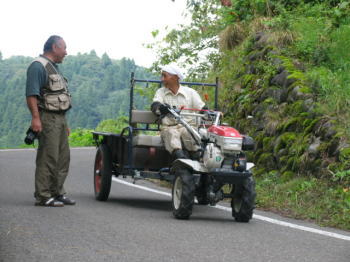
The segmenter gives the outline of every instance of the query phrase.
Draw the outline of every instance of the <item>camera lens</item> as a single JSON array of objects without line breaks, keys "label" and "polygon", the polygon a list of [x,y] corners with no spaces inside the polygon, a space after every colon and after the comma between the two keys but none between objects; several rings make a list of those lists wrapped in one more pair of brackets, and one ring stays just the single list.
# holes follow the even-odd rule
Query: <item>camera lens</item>
[{"label": "camera lens", "polygon": [[28,145],[29,145],[33,144],[34,140],[34,137],[32,133],[30,133],[25,137],[24,142]]},{"label": "camera lens", "polygon": [[24,142],[28,145],[29,145],[33,144],[35,139],[36,139],[37,135],[37,133],[30,129],[28,129],[27,134],[24,140]]}]

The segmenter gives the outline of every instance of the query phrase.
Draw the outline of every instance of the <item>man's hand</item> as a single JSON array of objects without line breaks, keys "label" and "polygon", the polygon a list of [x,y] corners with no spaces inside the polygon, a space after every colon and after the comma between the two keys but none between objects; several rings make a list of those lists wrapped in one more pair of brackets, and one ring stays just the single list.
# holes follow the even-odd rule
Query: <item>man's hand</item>
[{"label": "man's hand", "polygon": [[160,104],[159,106],[159,110],[161,114],[161,115],[165,115],[169,113],[170,105],[166,104]]},{"label": "man's hand", "polygon": [[42,131],[42,124],[40,118],[41,117],[33,117],[31,123],[31,127],[34,132],[38,132],[38,133]]},{"label": "man's hand", "polygon": [[170,105],[169,105],[165,103],[163,104],[159,102],[153,102],[151,106],[151,111],[155,114],[159,116],[164,116],[170,112],[169,109],[170,107],[171,109]]}]

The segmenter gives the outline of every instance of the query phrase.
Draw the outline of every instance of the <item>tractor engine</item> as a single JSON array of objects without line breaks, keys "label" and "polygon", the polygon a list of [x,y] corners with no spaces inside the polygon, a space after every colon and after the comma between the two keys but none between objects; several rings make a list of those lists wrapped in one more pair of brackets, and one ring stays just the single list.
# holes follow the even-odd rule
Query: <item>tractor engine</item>
[{"label": "tractor engine", "polygon": [[225,159],[231,159],[236,158],[240,155],[242,148],[243,138],[237,130],[231,127],[223,126],[214,126],[209,127],[206,134],[209,142],[206,147],[203,157],[203,161],[205,166],[209,169],[215,168],[219,168],[222,166]]},{"label": "tractor engine", "polygon": [[219,147],[224,155],[235,155],[240,153],[242,149],[243,140],[243,136],[241,136],[239,132],[234,128],[226,126],[212,126],[208,128],[208,137],[210,142],[212,142]]}]

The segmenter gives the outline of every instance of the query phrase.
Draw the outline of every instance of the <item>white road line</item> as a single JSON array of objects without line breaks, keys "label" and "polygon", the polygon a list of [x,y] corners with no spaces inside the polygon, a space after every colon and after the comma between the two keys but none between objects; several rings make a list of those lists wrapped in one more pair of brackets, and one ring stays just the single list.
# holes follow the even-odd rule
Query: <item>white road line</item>
[{"label": "white road line", "polygon": [[[37,146],[36,148],[26,148],[10,149],[0,149],[0,152],[9,152],[14,151],[12,152],[21,151],[35,151],[37,150]],[[95,149],[95,147],[72,147],[69,149],[73,150],[77,150],[76,149],[80,150],[84,149],[88,150]]]},{"label": "white road line", "polygon": [[[338,239],[350,241],[350,236],[348,236],[340,234],[308,227],[286,222],[276,219],[271,218],[264,216],[254,214],[253,217],[255,219],[274,224],[291,228],[300,230],[330,237]],[[143,186],[138,185],[113,177],[112,180],[118,183],[137,188],[147,191],[171,197],[171,194],[163,191],[153,189]],[[231,208],[226,207],[218,205],[217,205],[212,208],[215,208],[229,212],[231,212]]]},{"label": "white road line", "polygon": [[163,195],[170,197],[171,197],[171,194],[163,191],[153,189],[143,186],[137,185],[129,182],[123,181],[125,180],[118,179],[115,177],[113,177],[112,180],[118,183],[133,187],[141,189],[147,191]]},{"label": "white road line", "polygon": [[19,151],[33,151],[37,149],[35,148],[24,148],[20,149],[0,149],[0,152],[9,152],[14,151],[12,152]]}]

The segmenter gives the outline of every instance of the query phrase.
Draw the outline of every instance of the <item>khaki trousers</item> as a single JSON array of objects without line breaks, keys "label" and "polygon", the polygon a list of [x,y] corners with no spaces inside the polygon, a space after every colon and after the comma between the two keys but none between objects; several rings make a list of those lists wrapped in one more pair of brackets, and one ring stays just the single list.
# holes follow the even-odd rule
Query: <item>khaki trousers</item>
[{"label": "khaki trousers", "polygon": [[161,136],[164,142],[166,150],[170,153],[177,149],[183,149],[183,148],[189,151],[196,151],[201,148],[196,144],[194,140],[188,131],[182,125],[168,126],[163,125],[161,128]]},{"label": "khaki trousers", "polygon": [[36,160],[35,183],[35,191],[34,195],[37,200],[41,201],[51,197],[55,197],[66,193],[63,185],[67,176],[69,170],[70,156],[70,151],[68,141],[68,128],[65,115],[51,112],[41,111],[40,116],[43,129],[38,138],[39,144]]}]

